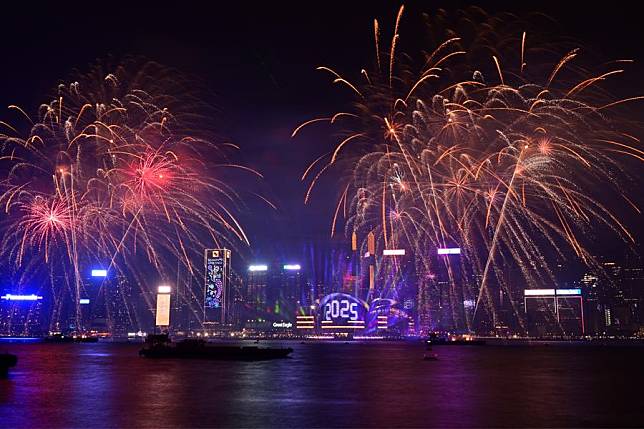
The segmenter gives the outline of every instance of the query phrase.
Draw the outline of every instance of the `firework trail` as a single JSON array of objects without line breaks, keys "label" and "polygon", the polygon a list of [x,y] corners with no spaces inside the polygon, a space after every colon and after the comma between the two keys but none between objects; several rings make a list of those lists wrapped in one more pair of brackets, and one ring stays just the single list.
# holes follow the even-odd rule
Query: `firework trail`
[{"label": "firework trail", "polygon": [[[447,18],[440,12],[429,31],[437,42],[416,62],[423,67],[398,61],[399,25],[404,10],[401,6],[387,53],[380,38],[381,29],[375,20],[376,65],[372,71],[362,71],[359,85],[326,66],[318,69],[331,74],[334,83],[346,86],[355,97],[354,109],[307,121],[292,132],[295,137],[307,125],[323,122],[342,125],[344,134],[334,149],[313,162],[301,178],[310,182],[305,201],[324,174],[339,174],[342,192],[334,213],[331,230],[333,235],[341,218],[345,220],[345,234],[363,237],[374,231],[380,256],[383,249],[408,248],[414,256],[420,306],[438,307],[432,291],[437,287],[435,272],[447,272],[450,329],[474,329],[474,319],[488,321],[493,328],[498,322],[498,305],[493,289],[509,296],[519,323],[523,323],[515,304],[524,287],[551,286],[555,281],[551,266],[553,259],[572,257],[595,264],[585,244],[597,228],[608,228],[627,243],[635,240],[613,210],[617,205],[638,209],[626,195],[628,159],[644,161],[638,140],[620,127],[623,122],[616,108],[643,97],[613,99],[601,84],[624,71],[627,60],[604,64],[594,73],[574,64],[582,52],[574,48],[552,57],[564,44],[532,49],[526,23],[509,16],[488,16],[478,9],[463,12],[458,23],[468,36],[460,37],[458,31],[437,31]],[[436,256],[436,248],[461,247],[460,262]],[[381,260],[379,267],[383,279],[397,276],[396,264]],[[508,279],[507,271],[518,270],[520,281]],[[474,303],[467,312],[464,302]]]},{"label": "firework trail", "polygon": [[[45,271],[52,277],[52,290],[57,302],[68,296],[75,304],[76,326],[81,326],[79,300],[84,290],[83,275],[89,267],[99,265],[136,281],[143,292],[154,290],[153,279],[172,279],[175,267],[192,278],[200,275],[204,247],[237,247],[249,242],[234,213],[243,203],[241,196],[229,183],[229,171],[235,170],[260,176],[257,172],[229,161],[235,145],[217,142],[209,129],[199,125],[207,120],[196,113],[202,106],[192,97],[188,83],[157,64],[134,61],[113,68],[108,74],[101,64],[72,83],[59,84],[54,100],[41,106],[36,120],[17,106],[10,106],[26,125],[26,133],[18,126],[0,121],[0,164],[7,173],[2,179],[0,201],[4,213],[2,253],[21,268]],[[192,290],[191,305],[195,315],[199,315],[197,294]],[[53,277],[65,278],[63,285],[54,285]]]}]

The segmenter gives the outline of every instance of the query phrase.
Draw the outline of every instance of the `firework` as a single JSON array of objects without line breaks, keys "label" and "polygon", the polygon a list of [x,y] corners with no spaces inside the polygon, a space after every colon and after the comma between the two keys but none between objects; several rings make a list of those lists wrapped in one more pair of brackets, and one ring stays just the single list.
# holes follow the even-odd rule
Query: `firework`
[{"label": "firework", "polygon": [[[231,162],[229,158],[235,146],[216,142],[208,129],[199,127],[199,116],[192,111],[199,107],[176,75],[153,63],[136,62],[114,68],[109,74],[100,65],[74,82],[60,85],[53,100],[40,106],[38,119],[33,120],[21,108],[10,106],[28,126],[24,136],[19,127],[2,122],[0,162],[7,173],[0,183],[2,190],[0,200],[5,216],[2,252],[23,269],[39,269],[50,275],[56,302],[68,296],[76,306],[77,326],[81,326],[79,299],[84,294],[83,272],[95,264],[137,281],[143,291],[155,290],[151,280],[171,278],[181,270],[191,278],[201,273],[202,252],[205,247],[236,247],[249,241],[233,213],[240,206],[241,197],[226,181],[226,172],[233,168],[260,174]],[[200,314],[194,292],[188,286],[188,300],[196,317]],[[63,284],[55,284],[53,278],[64,278]]]},{"label": "firework", "polygon": [[[345,219],[345,232],[366,238],[372,231],[377,238],[378,255],[383,249],[408,248],[414,255],[419,305],[440,308],[438,301],[447,302],[450,314],[443,314],[448,329],[473,329],[475,318],[485,319],[495,326],[499,323],[498,300],[491,291],[498,290],[509,296],[519,323],[523,322],[515,304],[523,288],[550,285],[555,281],[550,263],[572,255],[588,264],[594,263],[585,243],[593,231],[600,227],[608,228],[624,241],[633,242],[631,234],[612,209],[619,204],[637,209],[625,193],[625,158],[644,160],[636,138],[621,130],[616,108],[624,103],[643,98],[612,99],[600,84],[623,71],[626,61],[610,63],[617,67],[592,74],[574,64],[581,51],[573,48],[549,63],[538,50],[530,50],[525,31],[508,38],[497,36],[517,25],[504,26],[505,20],[494,17],[461,20],[479,30],[471,41],[452,31],[420,60],[421,68],[398,63],[396,50],[400,40],[399,27],[404,8],[400,7],[388,52],[383,49],[377,20],[375,24],[376,66],[369,72],[362,70],[360,83],[353,83],[329,67],[319,67],[356,96],[355,109],[308,121],[293,132],[293,137],[302,131],[302,126],[320,122],[342,124],[345,134],[334,149],[311,164],[301,179],[310,180],[307,201],[318,180],[329,172],[341,173],[341,193],[330,228],[333,235],[341,219]],[[395,283],[401,269],[394,263],[383,262],[379,266],[382,281]],[[438,248],[461,247],[460,260],[436,257]],[[434,273],[443,271],[448,290],[441,290]],[[396,297],[396,291],[384,288],[380,295]],[[509,279],[508,271],[519,272]],[[548,54],[557,48],[549,46]]]}]

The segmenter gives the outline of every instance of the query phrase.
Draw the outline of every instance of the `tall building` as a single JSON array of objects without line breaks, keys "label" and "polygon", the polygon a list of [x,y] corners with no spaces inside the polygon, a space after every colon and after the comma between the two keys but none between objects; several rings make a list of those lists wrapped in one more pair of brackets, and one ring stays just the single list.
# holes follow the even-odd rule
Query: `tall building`
[{"label": "tall building", "polygon": [[417,309],[417,313],[416,317],[417,323],[416,331],[421,335],[426,336],[436,331],[441,330],[442,324],[441,288],[439,284],[439,278],[434,272],[430,271],[426,268],[423,272],[418,271],[415,276],[417,284],[416,301]]},{"label": "tall building", "polygon": [[644,300],[644,269],[639,261],[628,261],[622,264],[615,261],[595,258],[600,260],[599,266],[594,270],[586,272],[582,277],[579,282],[587,297],[587,302],[585,307],[588,333],[592,335],[633,335],[644,327],[644,315],[642,307]]},{"label": "tall building", "polygon": [[19,294],[5,293],[0,298],[0,336],[25,336],[29,337],[42,335],[44,333],[42,316],[43,304],[43,297],[35,294],[23,295]]},{"label": "tall building", "polygon": [[374,293],[375,285],[375,256],[376,258],[375,251],[376,253],[375,244],[375,236],[372,230],[368,235],[367,240],[367,252],[364,257],[368,260],[368,296],[367,301],[371,298]]},{"label": "tall building", "polygon": [[245,299],[244,284],[242,277],[235,273],[231,273],[230,289],[231,291],[231,307],[229,314],[230,323],[234,329],[238,329],[242,328],[245,315],[244,312]]},{"label": "tall building", "polygon": [[[254,313],[254,315],[260,314],[266,311],[267,307],[267,302],[268,296],[267,292],[268,280],[268,265],[258,264],[256,265],[252,265],[248,268],[246,285],[245,290],[245,303],[249,312]],[[252,315],[249,317],[256,317]]]},{"label": "tall building", "polygon": [[[113,278],[108,276],[107,270],[97,269],[92,269],[88,276],[83,279],[79,299],[89,300],[89,303],[81,306],[81,318],[79,326],[69,330],[79,332],[96,331],[102,333],[109,333],[109,304],[113,299]],[[76,306],[76,303],[72,303],[72,308]],[[72,323],[68,324],[70,328]]]},{"label": "tall building", "polygon": [[307,281],[303,274],[301,265],[294,263],[282,263],[275,261],[270,264],[256,264],[248,266],[244,299],[245,303],[245,316],[246,326],[259,330],[272,330],[272,323],[290,322],[294,325],[296,313],[306,313],[308,308],[314,303],[314,292],[311,283]]},{"label": "tall building", "polygon": [[557,299],[557,307],[558,323],[563,335],[568,336],[580,336],[585,334],[584,307],[583,299],[581,297],[569,296],[559,296]]},{"label": "tall building", "polygon": [[644,269],[640,266],[632,266],[624,269],[623,278],[625,293],[629,306],[632,310],[634,318],[634,322],[637,326],[639,332],[644,331]]},{"label": "tall building", "polygon": [[231,294],[229,289],[231,266],[231,251],[227,249],[206,249],[204,253],[205,263],[204,307],[204,325],[225,325],[230,323],[228,312],[231,306]]},{"label": "tall building", "polygon": [[132,306],[132,291],[131,284],[125,276],[109,272],[103,269],[92,269],[90,275],[83,279],[78,303],[81,317],[79,326],[75,326],[75,319],[74,315],[76,303],[70,305],[71,312],[70,321],[67,325],[66,330],[77,332],[85,332],[92,331],[102,334],[106,334],[116,338],[125,338],[133,325],[134,315],[134,310]]},{"label": "tall building", "polygon": [[302,306],[304,297],[306,298],[305,283],[301,271],[301,266],[298,264],[285,264],[281,266],[280,278],[280,282],[277,286],[279,290],[279,295],[281,304],[280,313],[283,319],[294,322],[296,314]]},{"label": "tall building", "polygon": [[131,295],[132,297],[131,285],[124,276],[117,276],[111,284],[111,286],[106,292],[106,300],[108,319],[108,328],[110,335],[114,338],[126,338],[128,332],[132,330],[133,309],[131,307]]},{"label": "tall building", "polygon": [[560,334],[556,324],[554,293],[552,297],[540,296],[534,296],[529,299],[525,299],[524,303],[524,307],[527,331],[529,336],[534,337],[545,337]]},{"label": "tall building", "polygon": [[572,289],[525,289],[524,294],[524,307],[527,331],[529,335],[534,337],[555,336],[580,336],[585,334],[584,307],[582,290],[578,288]]}]

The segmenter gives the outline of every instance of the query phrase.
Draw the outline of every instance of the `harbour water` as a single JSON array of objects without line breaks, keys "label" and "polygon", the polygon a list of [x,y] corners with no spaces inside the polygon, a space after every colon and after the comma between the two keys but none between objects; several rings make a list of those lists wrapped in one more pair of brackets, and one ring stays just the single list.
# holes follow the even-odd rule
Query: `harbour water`
[{"label": "harbour water", "polygon": [[443,346],[432,349],[440,358],[436,361],[424,361],[424,344],[407,342],[349,343],[291,343],[287,344],[295,349],[291,358],[265,362],[234,362],[187,360],[151,360],[138,357],[139,345],[111,343],[77,344],[16,343],[0,344],[0,348],[19,355],[19,362],[7,379],[0,379],[0,428],[104,427],[422,427],[644,427],[644,347],[542,346],[499,347],[495,346]]}]

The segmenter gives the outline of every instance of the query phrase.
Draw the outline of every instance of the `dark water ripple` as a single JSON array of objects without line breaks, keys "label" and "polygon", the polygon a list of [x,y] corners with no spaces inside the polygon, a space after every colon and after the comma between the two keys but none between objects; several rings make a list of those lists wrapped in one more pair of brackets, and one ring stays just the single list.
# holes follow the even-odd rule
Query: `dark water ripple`
[{"label": "dark water ripple", "polygon": [[325,427],[644,427],[644,349],[623,347],[503,347],[447,346],[434,348],[441,358],[434,362],[422,361],[423,345],[407,343],[360,343],[291,344],[295,349],[292,359],[264,362],[239,362],[148,360],[137,357],[138,345],[99,343],[95,344],[11,344],[0,346],[19,355],[20,362],[8,379],[0,379],[0,427],[50,428],[59,427],[99,428],[104,427],[276,427],[284,428]]}]

